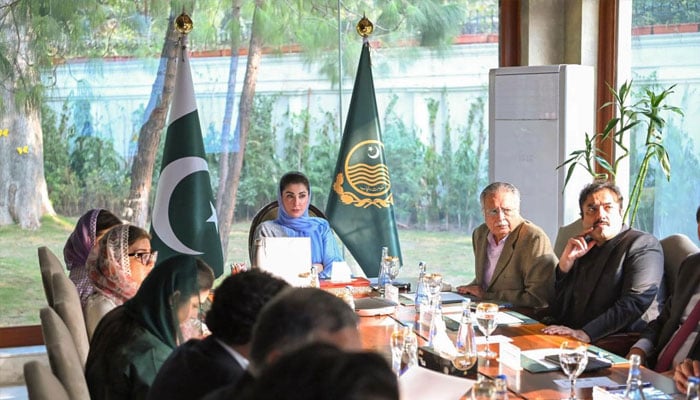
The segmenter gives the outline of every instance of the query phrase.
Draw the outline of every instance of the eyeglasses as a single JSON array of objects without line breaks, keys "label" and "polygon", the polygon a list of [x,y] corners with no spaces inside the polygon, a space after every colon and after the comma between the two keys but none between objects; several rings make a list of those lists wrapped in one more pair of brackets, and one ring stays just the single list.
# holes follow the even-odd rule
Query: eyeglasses
[{"label": "eyeglasses", "polygon": [[498,217],[501,212],[506,216],[508,217],[514,215],[517,211],[517,209],[513,208],[493,208],[495,209],[486,210],[484,211],[487,217]]},{"label": "eyeglasses", "polygon": [[617,209],[617,204],[608,203],[606,204],[596,205],[592,205],[585,207],[585,214],[588,215],[594,215],[598,214],[601,208],[607,213],[611,213]]},{"label": "eyeglasses", "polygon": [[147,265],[151,263],[155,263],[157,258],[158,252],[159,251],[153,251],[149,252],[143,252],[129,253],[128,255],[129,257],[133,257],[139,260],[142,264]]}]

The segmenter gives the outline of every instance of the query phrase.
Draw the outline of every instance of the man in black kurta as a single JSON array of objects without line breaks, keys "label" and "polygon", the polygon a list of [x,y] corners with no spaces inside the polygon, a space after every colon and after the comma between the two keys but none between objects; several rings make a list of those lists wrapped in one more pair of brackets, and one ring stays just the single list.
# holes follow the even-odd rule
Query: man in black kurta
[{"label": "man in black kurta", "polygon": [[569,240],[560,258],[555,275],[555,299],[550,308],[550,322],[555,323],[543,329],[545,333],[571,336],[586,343],[593,342],[616,332],[638,332],[646,328],[646,322],[655,319],[659,312],[658,291],[663,275],[663,252],[658,240],[650,234],[625,227],[623,223],[622,197],[618,188],[609,182],[597,181],[583,188],[579,198],[579,204],[583,220],[583,232]]}]

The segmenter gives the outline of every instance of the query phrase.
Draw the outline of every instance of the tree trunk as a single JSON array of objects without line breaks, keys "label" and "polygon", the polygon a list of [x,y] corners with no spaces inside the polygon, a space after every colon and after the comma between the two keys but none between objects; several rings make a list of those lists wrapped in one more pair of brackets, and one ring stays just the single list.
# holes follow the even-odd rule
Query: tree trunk
[{"label": "tree trunk", "polygon": [[0,87],[0,226],[15,223],[24,229],[38,229],[41,217],[46,214],[56,215],[49,200],[44,171],[42,130],[39,103],[30,97],[20,101],[18,97],[25,96],[32,89],[40,85],[38,72],[34,67],[34,55],[29,46],[34,34],[26,26],[17,26],[12,13],[8,13],[4,22],[5,28],[13,25],[14,29],[2,29],[8,43],[17,43],[17,53],[4,55],[13,62],[4,83]]},{"label": "tree trunk", "polygon": [[[238,151],[238,146],[231,147],[231,124],[235,99],[235,91],[239,59],[238,50],[240,46],[240,28],[232,30],[231,53],[226,101],[222,126],[221,147],[219,174],[219,181],[216,204],[219,211],[222,204],[223,198],[228,194],[227,181],[229,170],[229,159],[231,150]],[[232,22],[240,27],[240,12],[242,0],[234,0],[232,10]],[[237,118],[234,133],[234,140],[236,137],[236,129],[239,129],[240,118]],[[220,213],[217,217],[220,222],[222,216]]]},{"label": "tree trunk", "polygon": [[[23,105],[18,111],[13,95],[0,86],[0,95],[6,100],[4,113],[0,120],[0,128],[3,132],[3,136],[0,140],[0,226],[15,223],[24,229],[37,229],[40,225],[40,220],[43,215],[56,215],[49,200],[44,172],[42,130],[40,120],[40,111],[33,105]],[[7,137],[4,137],[4,129],[7,129]]]},{"label": "tree trunk", "polygon": [[156,101],[155,105],[147,120],[141,128],[139,133],[136,156],[133,161],[131,172],[131,183],[129,196],[126,200],[121,214],[123,218],[140,227],[145,227],[148,219],[149,211],[149,201],[152,184],[152,177],[158,147],[160,143],[160,138],[165,125],[170,105],[175,83],[176,60],[179,34],[174,28],[175,18],[172,14],[169,18],[168,26],[161,55],[161,64],[164,68],[159,67],[158,73],[152,90],[151,99]]},{"label": "tree trunk", "polygon": [[223,196],[219,211],[219,225],[223,254],[227,254],[228,239],[233,219],[239,182],[242,169],[246,145],[250,124],[250,117],[252,109],[259,66],[261,59],[263,43],[261,21],[259,14],[260,9],[264,4],[264,0],[256,0],[245,76],[239,106],[239,119],[240,133],[239,140],[240,146],[238,151],[233,153],[232,171],[229,172],[226,182],[227,193]]}]

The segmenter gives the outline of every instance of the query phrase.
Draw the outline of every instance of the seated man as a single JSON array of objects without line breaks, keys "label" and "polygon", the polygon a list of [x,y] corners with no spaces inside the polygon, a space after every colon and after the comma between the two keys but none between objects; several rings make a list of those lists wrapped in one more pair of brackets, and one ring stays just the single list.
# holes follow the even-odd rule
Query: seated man
[{"label": "seated man", "polygon": [[628,228],[623,223],[623,200],[620,191],[614,184],[604,181],[596,181],[584,187],[579,196],[579,205],[583,221],[583,231],[577,236],[569,239],[556,267],[555,298],[550,307],[548,320],[555,324],[543,329],[546,334],[568,335],[588,344],[616,332],[641,332],[646,326],[646,322],[658,316],[657,294],[663,275],[663,255],[661,245],[655,237],[647,233]]},{"label": "seated man", "polygon": [[546,307],[550,302],[553,292],[553,275],[557,260],[552,251],[550,240],[541,228],[522,218],[519,213],[520,203],[519,190],[509,183],[496,182],[487,186],[481,193],[480,200],[485,222],[474,230],[472,240],[475,257],[475,279],[470,284],[458,287],[457,291],[462,294],[467,294],[485,300],[497,300],[523,307]]},{"label": "seated man", "polygon": [[[688,376],[700,376],[700,363],[692,360],[700,360],[700,336],[698,336],[698,322],[696,318],[700,317],[700,304],[694,312],[700,298],[700,253],[696,253],[687,257],[680,266],[673,297],[668,300],[663,311],[656,320],[652,321],[642,335],[641,339],[633,345],[629,355],[637,354],[658,372],[674,375],[674,379],[679,390],[685,392]],[[698,238],[700,238],[700,206],[696,212],[696,220],[698,227]],[[682,329],[686,321],[690,321],[688,327]]]},{"label": "seated man", "polygon": [[264,371],[253,387],[247,400],[297,400],[320,399],[347,400],[361,399],[384,400],[399,400],[398,381],[386,359],[378,353],[369,351],[355,352],[346,352],[328,344],[318,342],[306,346],[285,355]]},{"label": "seated man", "polygon": [[267,366],[273,363],[281,356],[310,343],[321,342],[332,344],[343,350],[361,350],[360,336],[357,324],[357,315],[343,300],[321,289],[307,287],[307,288],[287,288],[264,307],[254,327],[250,355],[250,363],[244,375],[230,384],[208,394],[202,399],[211,400],[239,398],[251,389],[256,379]]},{"label": "seated man", "polygon": [[289,286],[286,282],[263,271],[255,269],[227,277],[215,291],[212,305],[206,316],[206,323],[212,334],[203,340],[193,339],[176,348],[160,369],[152,385],[148,395],[148,399],[197,399],[211,391],[238,379],[247,367],[253,326],[262,307],[283,289]]}]

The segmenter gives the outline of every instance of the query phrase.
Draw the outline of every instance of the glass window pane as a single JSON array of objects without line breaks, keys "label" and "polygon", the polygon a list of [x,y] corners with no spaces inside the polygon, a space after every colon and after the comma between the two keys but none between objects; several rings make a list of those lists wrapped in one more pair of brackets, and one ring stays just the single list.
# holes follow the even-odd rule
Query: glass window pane
[{"label": "glass window pane", "polygon": [[[427,261],[429,270],[443,272],[446,281],[456,285],[469,282],[474,277],[471,231],[483,221],[478,200],[479,191],[486,185],[488,160],[487,90],[489,69],[498,67],[498,4],[497,0],[461,1],[392,1],[368,16],[376,28],[370,38],[375,91],[391,177],[407,278],[417,275],[418,261]],[[19,242],[0,251],[0,326],[38,324],[38,309],[46,304],[36,256],[37,246],[46,245],[63,261],[63,246],[78,217],[90,208],[103,207],[120,215],[129,192],[131,168],[136,157],[140,132],[159,99],[153,93],[167,75],[160,55],[166,31],[167,2],[140,10],[137,4],[114,4],[107,15],[95,15],[96,23],[85,17],[82,35],[67,37],[60,26],[71,15],[69,5],[40,10],[46,30],[38,30],[37,51],[50,57],[38,71],[45,90],[41,101],[44,168],[49,198],[59,217],[43,219],[41,228],[28,232],[14,225],[0,226],[3,242]],[[276,180],[285,170],[303,170],[311,179],[314,205],[325,208],[344,123],[346,119],[362,41],[354,29],[365,7],[362,1],[285,3],[269,1],[265,13],[264,46],[257,79],[256,90],[226,263],[248,261],[247,236],[251,218],[263,205],[276,198]],[[188,38],[197,104],[214,190],[219,186],[222,148],[238,149],[238,107],[245,76],[250,37],[254,30],[252,6],[240,9],[240,28],[235,27],[232,11],[197,1],[193,14],[194,28]],[[163,142],[158,147],[149,204],[153,204]],[[231,42],[239,37],[234,53],[240,56],[232,65]],[[0,39],[0,47],[13,43],[8,36]],[[229,91],[229,76],[235,76],[235,90]],[[5,138],[4,126],[0,126],[0,140]],[[10,129],[9,136],[21,134]]]},{"label": "glass window pane", "polygon": [[[666,125],[661,131],[664,147],[671,162],[671,178],[668,182],[657,162],[652,162],[644,188],[635,226],[660,238],[677,233],[685,234],[698,244],[696,212],[700,203],[700,186],[698,176],[700,169],[700,131],[694,128],[700,115],[700,98],[696,95],[700,89],[699,76],[700,53],[696,50],[700,44],[700,2],[675,0],[660,2],[648,0],[633,0],[631,66],[634,83],[633,102],[643,98],[644,90],[648,89],[658,93],[674,85],[673,92],[667,99],[666,104],[682,108],[684,116],[669,112],[663,112],[659,115],[665,119]],[[645,154],[646,124],[635,131],[631,137],[631,167],[633,172],[638,169]],[[634,173],[630,178],[630,186],[634,184]]]}]

